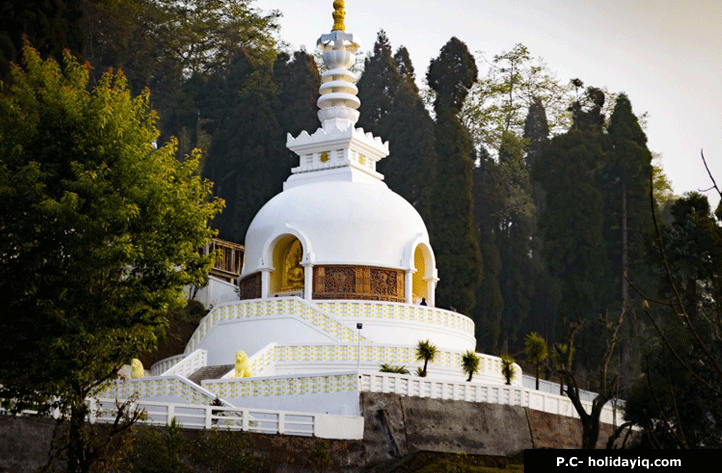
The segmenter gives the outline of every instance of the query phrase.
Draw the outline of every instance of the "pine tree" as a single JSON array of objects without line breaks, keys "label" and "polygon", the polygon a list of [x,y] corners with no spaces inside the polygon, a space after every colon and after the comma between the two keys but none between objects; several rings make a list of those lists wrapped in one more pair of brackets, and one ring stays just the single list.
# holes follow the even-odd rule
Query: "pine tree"
[{"label": "pine tree", "polygon": [[239,55],[227,80],[227,91],[235,93],[235,98],[215,133],[204,168],[204,175],[215,183],[214,193],[223,198],[227,205],[225,211],[213,221],[213,226],[219,230],[219,236],[230,241],[242,242],[252,219],[265,203],[282,190],[282,184],[288,173],[288,161],[285,146],[285,132],[281,129],[274,111],[274,103],[276,99],[276,87],[272,79],[272,71],[269,64],[256,62],[243,50]]},{"label": "pine tree", "polygon": [[646,145],[647,139],[638,122],[637,118],[632,112],[631,103],[625,94],[620,94],[617,98],[607,131],[613,149],[608,155],[606,174],[606,188],[611,197],[607,199],[607,212],[606,237],[610,244],[611,257],[615,267],[615,279],[621,292],[620,299],[629,304],[631,295],[624,274],[633,279],[637,279],[632,270],[634,265],[638,268],[643,261],[647,245],[645,241],[651,230],[651,220],[649,200],[649,183],[652,170],[651,166],[652,156]]},{"label": "pine tree", "polygon": [[475,334],[478,346],[489,352],[498,352],[498,343],[501,331],[501,321],[504,304],[498,278],[501,268],[501,259],[498,246],[498,216],[501,212],[505,197],[500,170],[498,165],[483,147],[479,160],[479,165],[474,168],[473,173],[474,209],[476,233],[482,257],[482,266],[483,270],[482,281],[475,292],[476,302],[472,314],[475,324]]},{"label": "pine tree", "polygon": [[[378,170],[382,173],[389,188],[411,202],[430,228],[430,184],[435,179],[434,125],[419,95],[414,81],[413,68],[407,51],[402,47],[392,58],[390,45],[385,33],[380,31],[375,45],[373,55],[366,59],[364,72],[358,83],[358,96],[361,101],[359,126],[389,142],[390,156],[379,162]],[[397,63],[395,57],[402,61]]]},{"label": "pine tree", "polygon": [[[314,58],[304,51],[298,51],[293,54],[293,59],[286,53],[280,53],[274,64],[273,77],[278,93],[274,106],[274,112],[278,120],[281,132],[296,137],[303,131],[313,133],[319,125],[317,100],[319,95],[320,75]],[[286,150],[287,164],[278,171],[284,180],[290,175],[291,168],[298,165],[298,156],[290,150]]]},{"label": "pine tree", "polygon": [[[612,264],[612,275],[619,304],[627,311],[639,305],[639,300],[635,305],[636,293],[630,290],[629,280],[649,294],[653,289],[656,276],[649,268],[647,254],[652,233],[652,218],[649,200],[649,189],[652,172],[652,155],[646,144],[647,139],[632,111],[631,103],[625,94],[619,94],[607,130],[612,149],[607,156],[605,183],[606,207],[605,238],[608,242],[609,258]],[[639,365],[633,360],[639,344],[635,341],[635,334],[631,332],[631,324],[622,327],[620,345],[622,369],[626,374],[632,372],[632,365]]]},{"label": "pine tree", "polygon": [[[573,129],[552,139],[539,159],[535,163],[534,176],[541,184],[546,194],[545,209],[539,219],[539,228],[543,243],[542,254],[551,275],[559,279],[561,300],[557,312],[557,334],[564,333],[562,319],[577,320],[594,320],[605,312],[614,290],[609,283],[610,271],[607,255],[607,244],[604,238],[604,194],[601,187],[601,170],[610,147],[608,139],[597,124],[604,123],[600,110],[595,104],[590,110],[580,109]],[[580,335],[579,358],[582,363],[604,351],[600,341],[599,323],[592,323]]]},{"label": "pine tree", "polygon": [[524,160],[524,148],[523,141],[511,133],[503,132],[501,141],[502,145],[499,154],[499,165],[504,193],[504,204],[498,216],[498,245],[501,262],[501,269],[498,278],[504,303],[502,318],[501,337],[498,343],[502,351],[507,351],[509,343],[516,342],[523,322],[528,314],[530,309],[534,288],[531,254],[531,239],[536,226],[536,208],[532,198],[528,172]]},{"label": "pine tree", "polygon": [[546,195],[540,182],[534,179],[532,172],[549,142],[550,131],[546,116],[546,110],[541,100],[535,100],[529,108],[525,121],[523,137],[526,147],[526,166],[530,174],[531,194],[534,202],[537,222],[534,228],[531,240],[531,262],[535,291],[532,300],[529,315],[523,326],[522,333],[539,332],[546,338],[552,338],[554,331],[555,316],[559,300],[559,280],[550,274],[543,257],[543,240],[539,232],[538,223],[539,216],[543,213],[546,199]]},{"label": "pine tree", "polygon": [[474,151],[469,132],[460,121],[459,114],[465,98],[477,77],[478,71],[473,57],[464,43],[454,37],[442,49],[438,58],[432,59],[427,75],[428,84],[436,93],[434,106],[436,114],[436,125],[435,130],[437,158],[437,171],[432,204],[432,244],[436,252],[440,281],[437,292],[438,305],[456,307],[460,312],[469,313],[475,302],[474,294],[480,281],[482,270],[482,262],[478,243],[473,230],[472,172],[474,165]]}]

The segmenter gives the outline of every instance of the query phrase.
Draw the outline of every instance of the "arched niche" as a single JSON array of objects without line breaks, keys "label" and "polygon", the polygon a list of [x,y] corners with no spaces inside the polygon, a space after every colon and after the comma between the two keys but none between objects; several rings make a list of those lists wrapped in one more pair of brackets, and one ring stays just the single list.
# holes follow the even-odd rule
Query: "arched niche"
[{"label": "arched niche", "polygon": [[428,305],[433,305],[435,299],[434,295],[436,282],[434,258],[430,248],[426,245],[421,243],[416,246],[413,256],[413,262],[415,271],[412,276],[412,294],[413,302],[418,302],[425,298]]},{"label": "arched niche", "polygon": [[296,295],[303,297],[305,282],[304,268],[301,264],[303,260],[304,250],[303,246],[298,238],[293,235],[286,235],[278,239],[273,249],[272,257],[273,263],[272,267],[274,268],[270,275],[269,286],[269,295]]}]

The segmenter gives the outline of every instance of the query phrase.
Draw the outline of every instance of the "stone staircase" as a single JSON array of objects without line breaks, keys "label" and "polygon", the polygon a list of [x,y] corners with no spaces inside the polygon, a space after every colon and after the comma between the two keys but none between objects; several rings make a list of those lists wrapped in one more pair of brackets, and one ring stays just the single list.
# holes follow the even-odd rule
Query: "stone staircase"
[{"label": "stone staircase", "polygon": [[201,382],[208,379],[219,379],[231,370],[234,369],[234,365],[225,365],[205,366],[200,368],[193,373],[188,377],[189,380],[201,386]]}]

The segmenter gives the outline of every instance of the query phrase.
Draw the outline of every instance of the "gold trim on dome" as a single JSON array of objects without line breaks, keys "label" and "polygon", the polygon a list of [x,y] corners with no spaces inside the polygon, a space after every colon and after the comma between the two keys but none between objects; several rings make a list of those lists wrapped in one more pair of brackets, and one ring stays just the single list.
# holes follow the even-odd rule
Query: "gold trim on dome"
[{"label": "gold trim on dome", "polygon": [[323,152],[322,154],[321,152],[320,161],[323,163],[325,163],[329,161],[329,156],[328,152]]},{"label": "gold trim on dome", "polygon": [[345,0],[337,0],[333,2],[334,10],[332,14],[334,21],[332,31],[345,31],[345,26],[344,22],[346,14],[345,11]]},{"label": "gold trim on dome", "polygon": [[365,165],[365,163],[366,161],[364,156],[363,155],[359,155],[358,160],[361,165]]}]

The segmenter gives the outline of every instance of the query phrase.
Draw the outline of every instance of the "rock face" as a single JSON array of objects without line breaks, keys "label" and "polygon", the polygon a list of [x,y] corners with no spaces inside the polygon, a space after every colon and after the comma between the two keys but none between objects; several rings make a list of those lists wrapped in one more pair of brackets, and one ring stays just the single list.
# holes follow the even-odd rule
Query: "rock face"
[{"label": "rock face", "polygon": [[365,423],[364,442],[369,462],[375,463],[405,456],[418,451],[425,451],[504,456],[517,456],[525,449],[534,448],[525,408],[501,405],[452,401],[413,397],[401,397],[393,394],[373,393],[362,393],[361,400]]}]

